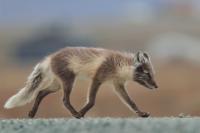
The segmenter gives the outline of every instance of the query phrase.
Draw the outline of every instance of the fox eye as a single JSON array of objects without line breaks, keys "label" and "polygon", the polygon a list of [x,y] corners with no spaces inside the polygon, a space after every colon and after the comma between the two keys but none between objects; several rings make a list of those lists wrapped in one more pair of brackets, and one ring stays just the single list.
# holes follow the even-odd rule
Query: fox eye
[{"label": "fox eye", "polygon": [[146,70],[142,71],[146,74],[148,74],[150,73]]},{"label": "fox eye", "polygon": [[144,72],[143,67],[139,66],[137,69],[138,72]]}]

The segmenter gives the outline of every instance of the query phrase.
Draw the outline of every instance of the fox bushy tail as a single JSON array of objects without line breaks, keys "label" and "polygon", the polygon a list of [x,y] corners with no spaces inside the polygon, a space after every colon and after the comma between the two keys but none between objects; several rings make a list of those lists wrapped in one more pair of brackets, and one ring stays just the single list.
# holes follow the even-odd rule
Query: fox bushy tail
[{"label": "fox bushy tail", "polygon": [[36,96],[38,92],[37,89],[42,81],[43,77],[41,65],[39,64],[37,65],[36,65],[33,71],[28,78],[27,83],[26,81],[26,86],[19,91],[19,92],[7,100],[6,104],[5,102],[4,108],[7,108],[8,109],[20,106],[22,106],[32,101]]}]

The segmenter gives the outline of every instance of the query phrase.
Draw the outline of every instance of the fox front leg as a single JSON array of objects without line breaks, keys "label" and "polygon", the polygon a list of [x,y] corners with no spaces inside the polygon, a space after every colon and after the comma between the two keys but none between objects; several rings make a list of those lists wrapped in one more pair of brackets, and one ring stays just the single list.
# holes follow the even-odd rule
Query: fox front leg
[{"label": "fox front leg", "polygon": [[97,80],[93,80],[92,84],[89,90],[88,99],[88,100],[85,106],[81,109],[79,113],[81,116],[81,117],[85,117],[83,116],[94,106],[96,98],[97,93],[101,84],[102,83]]},{"label": "fox front leg", "polygon": [[132,101],[128,94],[124,86],[124,83],[114,83],[115,87],[115,89],[119,97],[122,98],[123,101],[134,111],[139,115],[137,116],[144,117],[148,117],[151,115],[148,113],[144,112],[140,110],[134,102],[133,99]]}]

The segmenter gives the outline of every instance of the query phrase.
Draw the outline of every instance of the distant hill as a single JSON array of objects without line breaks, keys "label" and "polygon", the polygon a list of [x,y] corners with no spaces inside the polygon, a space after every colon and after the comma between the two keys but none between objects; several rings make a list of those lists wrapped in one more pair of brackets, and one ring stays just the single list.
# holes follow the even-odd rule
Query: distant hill
[{"label": "distant hill", "polygon": [[35,59],[36,60],[40,59],[49,54],[62,48],[69,46],[90,46],[94,45],[94,44],[90,38],[69,35],[65,33],[65,30],[59,27],[50,27],[52,28],[43,29],[36,32],[36,34],[32,35],[28,38],[22,41],[19,41],[17,45],[18,46],[16,50],[15,51],[15,55],[19,61],[24,62],[28,62]]}]

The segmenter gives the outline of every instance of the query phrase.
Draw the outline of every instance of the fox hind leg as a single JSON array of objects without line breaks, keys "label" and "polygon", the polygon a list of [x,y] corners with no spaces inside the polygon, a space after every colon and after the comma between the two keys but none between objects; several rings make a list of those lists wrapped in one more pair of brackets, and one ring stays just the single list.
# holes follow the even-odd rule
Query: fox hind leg
[{"label": "fox hind leg", "polygon": [[55,92],[50,90],[45,89],[47,90],[43,90],[39,92],[35,100],[35,102],[33,106],[31,111],[30,111],[28,115],[30,119],[31,118],[34,118],[37,112],[39,106],[41,102],[44,98],[45,97],[51,93]]},{"label": "fox hind leg", "polygon": [[80,118],[80,115],[79,114],[74,108],[71,104],[70,99],[70,95],[72,90],[76,75],[73,71],[68,68],[69,63],[67,59],[63,60],[59,57],[61,56],[54,56],[56,57],[52,58],[52,69],[55,75],[60,79],[61,83],[64,93],[63,102],[65,106],[70,112],[74,117],[79,118]]},{"label": "fox hind leg", "polygon": [[64,75],[62,76],[63,88],[64,93],[63,102],[65,106],[71,113],[75,118],[80,118],[80,115],[79,114],[74,108],[71,104],[70,100],[70,96],[73,86],[75,79],[75,74],[73,73],[67,73],[64,77]]},{"label": "fox hind leg", "polygon": [[79,118],[80,118],[80,115],[79,114],[74,108],[71,104],[70,99],[70,95],[72,90],[76,75],[71,71],[67,69],[68,70],[66,70],[63,72],[56,71],[58,72],[56,73],[60,79],[62,84],[62,86],[64,93],[63,102],[65,106],[70,112],[74,117]]}]

